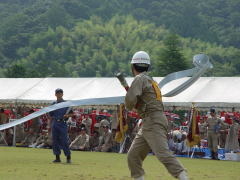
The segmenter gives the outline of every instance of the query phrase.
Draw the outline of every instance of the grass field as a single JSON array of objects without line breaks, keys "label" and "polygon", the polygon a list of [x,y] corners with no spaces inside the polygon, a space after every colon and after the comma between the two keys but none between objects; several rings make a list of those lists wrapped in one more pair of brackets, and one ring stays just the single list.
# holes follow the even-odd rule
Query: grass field
[{"label": "grass field", "polygon": [[[129,172],[126,160],[126,154],[107,153],[87,152],[72,152],[72,164],[65,164],[65,158],[62,153],[61,160],[62,158],[62,163],[58,164],[51,163],[54,157],[51,150],[47,149],[16,148],[12,147],[0,147],[0,179],[3,180],[62,180],[117,180],[130,180]],[[189,174],[191,180],[240,180],[240,162],[222,161],[216,161],[200,159],[178,158],[188,170]],[[168,173],[161,163],[159,163],[155,156],[149,155],[144,162],[144,168],[146,173],[145,178],[147,180],[175,180]]]}]

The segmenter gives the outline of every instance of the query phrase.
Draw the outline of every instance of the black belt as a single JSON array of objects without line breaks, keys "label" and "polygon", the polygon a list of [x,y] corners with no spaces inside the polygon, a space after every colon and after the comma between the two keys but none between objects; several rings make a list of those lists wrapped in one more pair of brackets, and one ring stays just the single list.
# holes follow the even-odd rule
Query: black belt
[{"label": "black belt", "polygon": [[67,122],[63,119],[58,119],[55,121],[60,122]]}]

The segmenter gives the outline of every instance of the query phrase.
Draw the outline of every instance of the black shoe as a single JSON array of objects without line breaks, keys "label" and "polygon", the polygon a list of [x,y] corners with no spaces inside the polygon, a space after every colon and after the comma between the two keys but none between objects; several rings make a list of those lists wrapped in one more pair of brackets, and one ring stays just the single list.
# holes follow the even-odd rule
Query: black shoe
[{"label": "black shoe", "polygon": [[219,160],[218,157],[218,153],[212,152],[212,160]]},{"label": "black shoe", "polygon": [[71,156],[69,156],[71,155],[67,156],[67,161],[65,162],[70,163],[71,163]]},{"label": "black shoe", "polygon": [[59,159],[55,159],[55,160],[51,162],[55,163],[60,163],[62,161]]},{"label": "black shoe", "polygon": [[215,154],[212,150],[211,155],[211,159],[214,160],[215,160]]},{"label": "black shoe", "polygon": [[60,163],[61,162],[60,157],[60,155],[56,155],[56,159],[52,162],[55,163]]}]

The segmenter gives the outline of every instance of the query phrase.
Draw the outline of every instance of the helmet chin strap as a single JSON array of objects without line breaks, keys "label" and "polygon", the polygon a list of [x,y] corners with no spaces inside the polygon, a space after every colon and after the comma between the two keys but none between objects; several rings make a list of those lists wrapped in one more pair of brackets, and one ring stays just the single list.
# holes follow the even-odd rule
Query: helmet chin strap
[{"label": "helmet chin strap", "polygon": [[176,95],[180,93],[186,89],[190,86],[196,81],[198,80],[200,76],[204,74],[207,70],[213,68],[213,66],[210,62],[208,56],[204,54],[198,54],[193,57],[193,63],[195,66],[194,68],[182,71],[176,72],[169,74],[158,84],[160,88],[161,88],[170,82],[184,77],[192,76],[191,78],[186,81],[175,88],[166,93],[161,96],[166,97],[171,97]]}]

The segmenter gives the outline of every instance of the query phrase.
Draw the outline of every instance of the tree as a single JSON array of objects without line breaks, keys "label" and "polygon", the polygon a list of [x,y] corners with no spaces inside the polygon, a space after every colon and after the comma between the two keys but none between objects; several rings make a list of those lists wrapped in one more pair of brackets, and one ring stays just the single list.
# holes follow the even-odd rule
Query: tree
[{"label": "tree", "polygon": [[156,63],[156,67],[154,67],[154,75],[157,76],[164,76],[170,73],[180,71],[188,68],[188,65],[180,49],[180,41],[177,35],[175,34],[171,34],[167,36],[163,43],[165,47],[159,51],[158,56],[158,60]]},{"label": "tree", "polygon": [[12,66],[6,69],[8,70],[5,72],[5,76],[9,78],[22,78],[26,77],[26,70],[24,66],[20,64],[18,64],[20,65],[16,64]]}]

